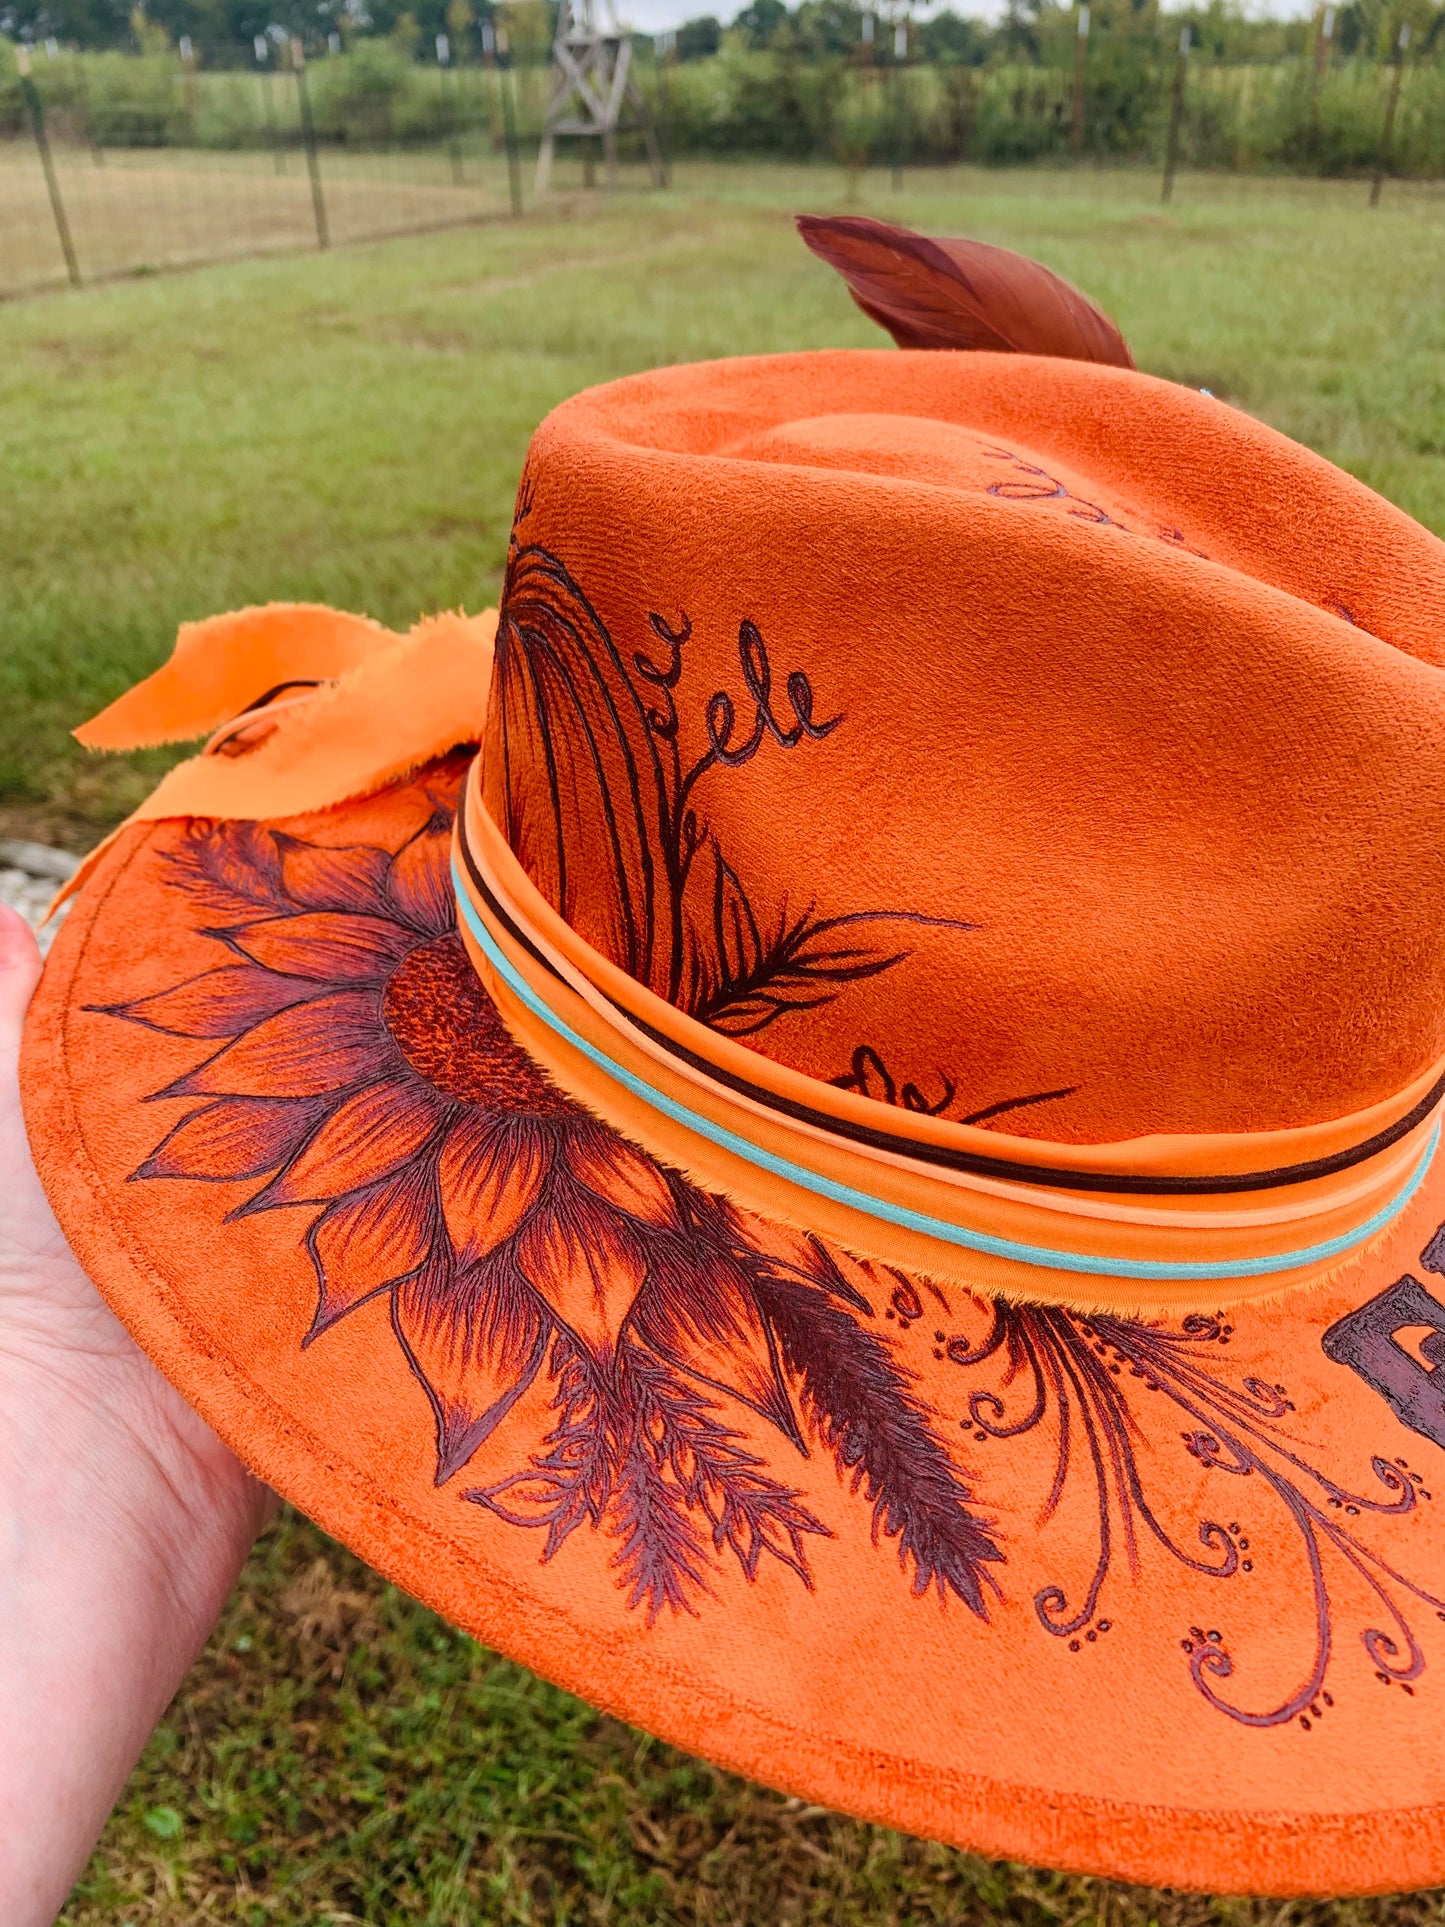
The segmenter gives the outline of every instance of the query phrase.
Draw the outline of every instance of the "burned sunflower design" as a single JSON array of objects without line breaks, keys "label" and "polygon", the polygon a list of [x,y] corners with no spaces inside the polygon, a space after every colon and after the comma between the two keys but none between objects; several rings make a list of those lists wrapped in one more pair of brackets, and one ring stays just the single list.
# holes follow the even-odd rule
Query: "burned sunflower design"
[{"label": "burned sunflower design", "polygon": [[908,1371],[871,1323],[873,1273],[807,1240],[764,1240],[737,1210],[654,1164],[552,1086],[504,1031],[457,938],[449,869],[452,818],[465,759],[453,758],[407,785],[426,820],[400,848],[330,848],[253,823],[197,824],[168,858],[169,876],[223,956],[212,969],[160,993],[104,1008],[105,1014],[207,1046],[202,1062],[152,1095],[189,1106],[131,1177],[248,1186],[228,1217],[290,1210],[318,1287],[309,1346],[366,1302],[387,1296],[394,1339],[434,1413],[437,1485],[456,1479],[526,1398],[547,1412],[543,1439],[518,1426],[515,1464],[486,1484],[458,1484],[464,1498],[511,1525],[539,1532],[547,1559],[582,1525],[612,1540],[611,1564],[632,1608],[693,1611],[729,1563],[751,1580],[772,1560],[812,1588],[809,1545],[829,1530],[777,1468],[823,1451],[872,1514],[875,1541],[892,1543],[915,1594],[931,1590],[984,1613],[1000,1551]]}]

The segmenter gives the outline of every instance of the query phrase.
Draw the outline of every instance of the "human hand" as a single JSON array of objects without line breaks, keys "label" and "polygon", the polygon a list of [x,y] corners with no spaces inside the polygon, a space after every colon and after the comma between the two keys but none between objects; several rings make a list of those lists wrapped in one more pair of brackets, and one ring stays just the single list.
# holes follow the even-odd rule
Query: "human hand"
[{"label": "human hand", "polygon": [[19,915],[0,904],[0,1919],[9,1927],[47,1927],[61,1907],[146,1740],[208,1634],[273,1500],[149,1363],[99,1296],[64,1239],[34,1171],[19,1105],[18,1056],[24,1014],[41,969],[36,942]]}]

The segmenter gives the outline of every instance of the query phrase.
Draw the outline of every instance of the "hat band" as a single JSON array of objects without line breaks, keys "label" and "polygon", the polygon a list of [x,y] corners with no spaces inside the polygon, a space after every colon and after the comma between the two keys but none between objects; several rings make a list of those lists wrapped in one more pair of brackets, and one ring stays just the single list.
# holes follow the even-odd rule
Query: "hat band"
[{"label": "hat band", "polygon": [[898,1111],[780,1066],[673,1009],[588,946],[538,894],[484,808],[475,767],[458,821],[454,868],[462,937],[510,1032],[565,1090],[662,1161],[773,1221],[820,1233],[858,1254],[976,1289],[1113,1311],[1197,1306],[1200,1284],[1223,1284],[1232,1303],[1320,1282],[1367,1247],[1404,1210],[1425,1176],[1439,1140],[1440,1079],[1421,1079],[1394,1102],[1332,1125],[1287,1132],[1145,1139],[1114,1146],[1049,1145]]}]

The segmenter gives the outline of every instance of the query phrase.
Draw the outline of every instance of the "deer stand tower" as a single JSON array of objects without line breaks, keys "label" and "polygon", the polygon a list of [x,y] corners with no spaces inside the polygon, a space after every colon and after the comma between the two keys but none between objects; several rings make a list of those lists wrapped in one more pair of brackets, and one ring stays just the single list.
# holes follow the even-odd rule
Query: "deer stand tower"
[{"label": "deer stand tower", "polygon": [[[536,193],[543,194],[549,185],[557,136],[600,141],[610,187],[617,185],[617,136],[620,131],[641,130],[646,146],[654,185],[663,185],[662,156],[650,115],[631,72],[632,41],[618,22],[615,0],[562,0],[553,52],[553,80],[537,162]],[[588,151],[587,166],[591,178],[591,155]]]}]

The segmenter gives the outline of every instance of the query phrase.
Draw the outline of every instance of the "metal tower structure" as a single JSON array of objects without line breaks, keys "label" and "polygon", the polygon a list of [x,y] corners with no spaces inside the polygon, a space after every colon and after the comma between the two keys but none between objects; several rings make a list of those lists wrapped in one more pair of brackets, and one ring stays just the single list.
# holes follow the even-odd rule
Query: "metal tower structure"
[{"label": "metal tower structure", "polygon": [[615,0],[563,0],[553,50],[553,80],[537,162],[536,191],[541,195],[549,186],[557,136],[599,141],[611,186],[617,183],[617,136],[620,131],[640,130],[645,141],[654,185],[663,186],[663,159],[649,112],[631,73],[632,40],[619,23]]}]

